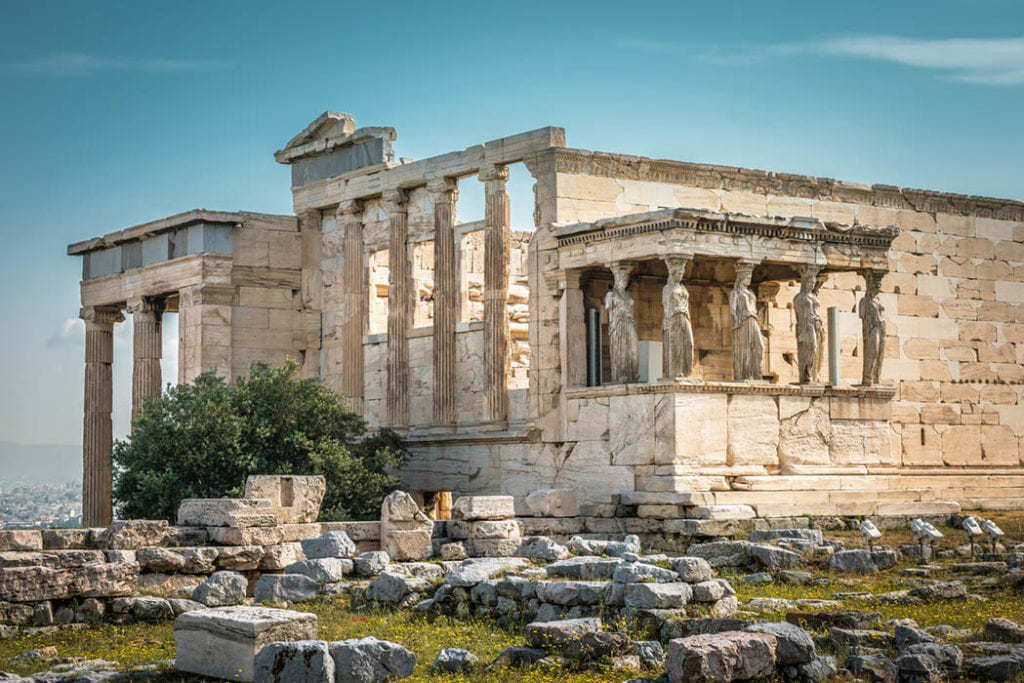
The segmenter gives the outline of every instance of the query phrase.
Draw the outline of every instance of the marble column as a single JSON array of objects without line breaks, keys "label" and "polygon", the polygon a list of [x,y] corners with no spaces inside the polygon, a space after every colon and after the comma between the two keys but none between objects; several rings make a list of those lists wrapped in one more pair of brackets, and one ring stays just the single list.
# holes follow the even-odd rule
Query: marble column
[{"label": "marble column", "polygon": [[389,216],[390,230],[389,255],[388,338],[386,413],[389,426],[401,428],[408,426],[409,412],[409,362],[408,331],[412,318],[413,291],[408,246],[407,197],[405,192],[400,190],[389,190],[384,193],[384,206]]},{"label": "marble column", "polygon": [[880,300],[880,286],[884,272],[868,270],[863,273],[866,285],[865,293],[859,304],[859,315],[862,321],[862,335],[863,367],[862,384],[868,386],[879,384],[885,349],[886,323],[884,317],[884,309]]},{"label": "marble column", "polygon": [[494,166],[480,170],[479,179],[485,183],[485,255],[484,298],[484,365],[487,406],[486,419],[502,422],[508,420],[508,400],[507,389],[510,366],[509,357],[509,327],[507,306],[509,273],[509,254],[511,233],[509,199],[507,190],[508,168],[504,166]]},{"label": "marble column", "polygon": [[765,348],[764,341],[757,315],[757,299],[750,287],[755,263],[740,260],[736,265],[736,272],[734,285],[729,297],[730,308],[732,313],[733,343],[732,353],[735,381],[759,380],[763,379],[763,360]]},{"label": "marble column", "polygon": [[565,271],[565,279],[560,300],[560,324],[561,362],[564,369],[564,387],[582,387],[587,385],[587,329],[586,325],[584,297],[580,281],[580,271]]},{"label": "marble column", "polygon": [[363,415],[364,379],[364,353],[363,340],[367,327],[369,287],[364,261],[363,208],[361,201],[342,201],[336,212],[338,228],[342,233],[342,273],[341,316],[339,328],[341,347],[341,393],[349,409],[358,414]]},{"label": "marble column", "polygon": [[662,328],[663,332],[663,379],[669,381],[690,376],[693,368],[694,342],[690,313],[689,294],[683,281],[686,267],[691,260],[690,256],[669,256],[664,258],[668,271],[668,278],[662,292],[663,314]]},{"label": "marble column", "polygon": [[434,214],[434,286],[433,309],[433,418],[435,423],[441,425],[452,425],[456,423],[455,393],[456,377],[456,326],[459,318],[460,302],[458,275],[456,264],[455,209],[458,193],[456,180],[452,178],[439,178],[428,183],[428,190],[433,200]]},{"label": "marble column", "polygon": [[127,309],[132,314],[133,328],[133,370],[132,393],[132,423],[141,415],[146,399],[155,396],[160,396],[162,389],[161,364],[162,350],[162,315],[164,305],[162,301],[144,298],[129,300]]},{"label": "marble column", "polygon": [[80,317],[85,321],[85,364],[84,387],[83,454],[83,527],[105,527],[112,522],[112,389],[113,325],[124,320],[121,312],[116,309],[89,307],[81,310]]},{"label": "marble column", "polygon": [[801,289],[794,297],[793,304],[796,316],[796,334],[799,383],[806,384],[818,382],[817,373],[820,369],[823,344],[822,327],[822,319],[816,284],[820,270],[819,266],[805,265],[800,268]]},{"label": "marble column", "polygon": [[639,377],[639,345],[636,325],[633,299],[627,290],[630,278],[637,264],[629,261],[619,261],[608,265],[614,277],[613,286],[606,295],[604,303],[608,318],[610,362],[610,380],[612,384],[622,384],[636,382]]}]

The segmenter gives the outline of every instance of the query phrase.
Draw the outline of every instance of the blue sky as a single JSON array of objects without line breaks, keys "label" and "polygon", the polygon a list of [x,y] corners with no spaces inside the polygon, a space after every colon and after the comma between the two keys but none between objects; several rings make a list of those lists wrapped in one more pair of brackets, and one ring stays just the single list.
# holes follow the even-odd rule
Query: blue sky
[{"label": "blue sky", "polygon": [[[38,2],[9,4],[0,31],[0,121],[4,135],[0,204],[0,305],[4,350],[0,360],[0,442],[79,443],[81,426],[82,331],[76,323],[79,262],[63,254],[68,243],[191,208],[291,212],[288,169],[275,163],[271,154],[324,109],[352,112],[360,125],[395,125],[399,155],[420,158],[544,125],[565,126],[570,146],[1023,199],[1024,117],[1024,10],[1019,2],[631,2],[515,2],[279,3],[281,2]],[[130,349],[122,333],[117,347],[115,432],[125,432],[130,384]]]}]

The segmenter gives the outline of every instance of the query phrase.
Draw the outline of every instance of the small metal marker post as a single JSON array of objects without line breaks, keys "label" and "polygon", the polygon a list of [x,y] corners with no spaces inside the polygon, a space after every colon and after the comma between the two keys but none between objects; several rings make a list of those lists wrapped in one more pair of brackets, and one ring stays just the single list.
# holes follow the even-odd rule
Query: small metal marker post
[{"label": "small metal marker post", "polygon": [[827,312],[828,342],[829,382],[831,386],[839,386],[840,370],[839,341],[837,311],[837,307],[828,307]]}]

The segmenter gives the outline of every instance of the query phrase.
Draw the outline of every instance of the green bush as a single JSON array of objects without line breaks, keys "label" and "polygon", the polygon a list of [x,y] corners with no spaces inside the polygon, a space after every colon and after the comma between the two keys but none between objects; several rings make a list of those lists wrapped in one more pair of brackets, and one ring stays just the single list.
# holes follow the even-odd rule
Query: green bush
[{"label": "green bush", "polygon": [[166,519],[173,522],[181,499],[243,495],[245,478],[251,474],[321,474],[326,477],[327,489],[320,516],[321,520],[377,519],[382,498],[399,484],[387,471],[402,464],[408,455],[397,435],[387,429],[368,435],[364,420],[345,409],[339,397],[316,380],[297,378],[294,362],[278,369],[255,363],[248,377],[231,386],[212,372],[198,376],[193,383],[169,387],[164,395],[148,400],[128,439],[114,443],[114,496],[121,518]]}]

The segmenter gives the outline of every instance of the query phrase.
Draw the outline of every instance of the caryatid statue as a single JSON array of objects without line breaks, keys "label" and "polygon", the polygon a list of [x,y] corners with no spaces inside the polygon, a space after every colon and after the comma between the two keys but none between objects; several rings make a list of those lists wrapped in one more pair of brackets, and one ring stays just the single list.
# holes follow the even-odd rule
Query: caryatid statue
[{"label": "caryatid statue", "polygon": [[800,385],[818,381],[817,373],[821,365],[820,360],[823,344],[823,327],[817,291],[817,277],[821,268],[817,266],[805,265],[800,269],[801,289],[795,296],[793,302],[796,315],[796,329],[799,381]]},{"label": "caryatid statue", "polygon": [[866,271],[864,275],[866,283],[865,293],[859,304],[859,315],[862,321],[863,357],[863,369],[862,384],[866,386],[879,384],[885,349],[886,324],[884,317],[884,309],[880,301],[880,286],[883,273],[876,271]]},{"label": "caryatid statue", "polygon": [[663,370],[664,378],[669,380],[689,376],[693,370],[694,342],[690,316],[689,295],[687,288],[682,282],[689,257],[681,256],[664,257],[668,270],[668,280],[662,291],[663,313]]},{"label": "caryatid statue", "polygon": [[627,289],[635,263],[621,261],[612,263],[610,267],[614,280],[613,286],[606,295],[604,303],[607,312],[609,325],[610,365],[611,383],[620,384],[637,381],[639,376],[638,336],[636,326],[633,300]]},{"label": "caryatid statue", "polygon": [[736,266],[736,274],[734,286],[728,297],[732,314],[733,338],[733,356],[734,380],[738,381],[762,379],[762,366],[765,344],[757,317],[756,296],[750,287],[754,264],[740,261]]},{"label": "caryatid statue", "polygon": [[[825,334],[826,326],[824,318],[820,314],[820,307],[819,314],[815,322],[819,346],[817,356],[816,354],[812,374],[813,382],[822,382],[822,370],[824,362],[825,352]],[[821,289],[828,278],[827,274],[819,272],[815,279],[815,283],[812,290],[816,301],[819,301],[818,296]]]}]

